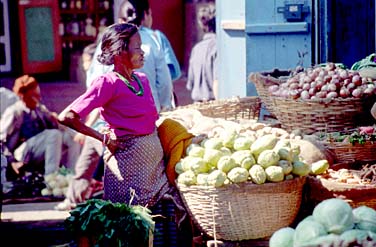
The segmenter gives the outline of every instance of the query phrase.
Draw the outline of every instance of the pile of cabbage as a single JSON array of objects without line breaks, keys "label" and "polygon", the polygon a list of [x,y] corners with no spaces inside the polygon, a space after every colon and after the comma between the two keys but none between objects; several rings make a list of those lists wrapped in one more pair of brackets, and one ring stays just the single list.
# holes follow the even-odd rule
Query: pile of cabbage
[{"label": "pile of cabbage", "polygon": [[364,206],[360,206],[354,209],[344,200],[337,198],[332,198],[320,202],[314,209],[312,214],[299,222],[295,229],[289,227],[281,228],[272,235],[269,241],[269,247],[293,247],[316,246],[375,246],[376,242],[376,210],[370,207]]},{"label": "pile of cabbage", "polygon": [[247,182],[251,182],[255,184],[263,184],[267,182],[281,182],[299,176],[305,176],[311,174],[317,175],[323,173],[329,168],[329,164],[327,160],[320,160],[310,164],[304,161],[300,155],[300,147],[294,144],[288,139],[281,138],[276,135],[271,133],[259,135],[239,133],[232,129],[224,131],[219,135],[204,139],[201,143],[191,144],[186,151],[186,156],[181,159],[176,165],[175,170],[178,175],[177,182],[188,186],[195,185],[220,187],[229,184]]},{"label": "pile of cabbage", "polygon": [[62,197],[66,195],[69,184],[73,177],[73,171],[62,166],[59,170],[52,173],[44,176],[44,181],[46,186],[41,192],[42,196]]}]

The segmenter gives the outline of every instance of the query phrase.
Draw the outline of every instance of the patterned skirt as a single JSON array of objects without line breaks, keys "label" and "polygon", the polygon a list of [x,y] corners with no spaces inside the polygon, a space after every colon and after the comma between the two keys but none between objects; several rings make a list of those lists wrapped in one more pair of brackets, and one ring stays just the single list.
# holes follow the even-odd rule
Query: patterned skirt
[{"label": "patterned skirt", "polygon": [[140,136],[129,136],[117,138],[118,143],[121,147],[112,155],[107,149],[104,155],[104,159],[106,163],[104,177],[104,199],[114,202],[126,203],[132,205],[140,205],[148,207],[154,206],[171,188],[166,176],[163,158],[163,150],[157,133],[156,131],[150,135]]}]

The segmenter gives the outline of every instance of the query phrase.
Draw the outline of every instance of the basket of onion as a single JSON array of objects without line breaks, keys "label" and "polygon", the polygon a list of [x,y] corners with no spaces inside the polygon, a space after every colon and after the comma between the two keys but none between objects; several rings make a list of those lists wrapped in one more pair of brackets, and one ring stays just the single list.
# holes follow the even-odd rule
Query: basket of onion
[{"label": "basket of onion", "polygon": [[[369,112],[376,99],[376,81],[371,78],[362,77],[358,71],[349,70],[337,64],[331,63],[326,63],[298,71],[292,72],[288,78],[284,77],[281,81],[277,77],[274,84],[267,87],[271,111],[281,123],[282,127],[288,131],[299,129],[308,135],[317,132],[330,132],[341,131],[354,128],[361,125],[372,124],[374,120]],[[255,78],[255,75],[250,75],[251,78]]]}]

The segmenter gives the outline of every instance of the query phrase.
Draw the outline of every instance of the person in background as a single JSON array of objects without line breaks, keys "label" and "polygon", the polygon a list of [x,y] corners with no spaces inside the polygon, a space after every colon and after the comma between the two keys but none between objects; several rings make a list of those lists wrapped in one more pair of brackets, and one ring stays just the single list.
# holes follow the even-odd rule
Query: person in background
[{"label": "person in background", "polygon": [[[7,160],[7,167],[2,167],[2,172],[5,171],[9,176],[2,176],[2,180],[8,179],[11,180],[22,176],[25,171],[36,172],[46,175],[50,174],[58,170],[61,165],[61,161],[65,150],[67,151],[67,164],[63,164],[68,168],[73,168],[80,150],[80,145],[73,141],[73,136],[74,132],[70,129],[58,124],[57,118],[57,114],[48,110],[45,105],[41,104],[41,93],[39,85],[35,78],[28,75],[23,75],[15,80],[13,91],[19,98],[15,103],[6,108],[0,120],[0,133],[1,151]],[[8,181],[1,181],[2,184]]]},{"label": "person in background", "polygon": [[[165,57],[165,59],[169,69],[172,81],[174,81],[178,80],[181,76],[181,70],[180,65],[178,61],[172,46],[167,37],[162,31],[156,29],[152,29],[153,20],[152,15],[152,11],[149,4],[148,0],[140,0],[146,2],[144,3],[145,7],[142,8],[145,9],[144,18],[143,22],[142,20],[142,25],[149,34],[155,37],[160,45]],[[130,0],[131,3],[134,4],[135,0]]]},{"label": "person in background", "polygon": [[7,88],[3,87],[0,87],[0,119],[2,115],[6,108],[14,103],[18,100],[19,100],[18,96],[12,91]]},{"label": "person in background", "polygon": [[[174,201],[179,208],[184,211],[177,189],[169,183],[165,170],[162,145],[157,132],[156,122],[159,116],[153,97],[148,77],[143,73],[135,70],[141,68],[144,64],[144,53],[142,46],[140,31],[136,25],[123,23],[110,25],[103,34],[101,45],[101,53],[98,58],[99,62],[105,65],[113,65],[113,70],[94,79],[87,91],[73,101],[59,117],[61,123],[77,131],[102,142],[105,147],[104,158],[105,163],[104,184],[104,199],[116,203],[116,202],[146,206],[152,209],[166,197],[175,199]],[[98,108],[102,119],[106,122],[107,131],[102,133],[84,124],[83,119],[96,108]]]},{"label": "person in background", "polygon": [[[145,53],[145,62],[143,67],[137,70],[144,73],[147,75],[152,90],[153,96],[158,112],[170,110],[174,107],[172,103],[173,87],[171,77],[165,58],[163,51],[160,45],[154,36],[149,33],[143,25],[147,11],[150,9],[147,1],[130,1],[124,0],[120,6],[118,16],[118,23],[131,23],[138,26],[142,42],[142,48]],[[112,70],[114,66],[109,66],[101,64],[95,59],[90,66],[87,81],[91,82],[95,78],[100,75]],[[101,53],[100,43],[93,57],[97,57]]]},{"label": "person in background", "polygon": [[[103,177],[104,165],[103,156],[104,148],[101,142],[91,137],[88,137],[78,132],[74,138],[74,140],[82,145],[82,149],[75,166],[74,176],[73,177],[69,184],[66,195],[64,200],[55,206],[55,210],[65,211],[66,210],[70,210],[76,207],[78,203],[81,203],[92,197],[94,193],[103,190]],[[82,66],[87,74],[97,46],[95,42],[85,47],[82,54]],[[87,119],[85,124],[98,131],[105,126],[105,122],[99,118],[99,113],[97,109],[95,109],[90,114]]]},{"label": "person in background", "polygon": [[209,3],[200,7],[198,14],[198,22],[204,33],[203,39],[195,45],[192,49],[189,62],[188,75],[186,87],[191,93],[191,97],[194,102],[203,102],[216,99],[217,93],[217,55],[216,38],[215,3]]}]

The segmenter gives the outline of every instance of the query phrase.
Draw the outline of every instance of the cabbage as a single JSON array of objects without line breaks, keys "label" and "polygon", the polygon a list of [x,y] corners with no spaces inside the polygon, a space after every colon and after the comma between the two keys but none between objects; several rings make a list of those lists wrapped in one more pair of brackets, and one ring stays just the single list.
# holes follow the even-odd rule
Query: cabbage
[{"label": "cabbage", "polygon": [[234,144],[234,140],[236,139],[238,135],[236,131],[234,130],[230,130],[232,131],[223,131],[221,135],[222,141],[223,146],[228,148],[232,149]]},{"label": "cabbage", "polygon": [[203,147],[199,146],[192,146],[187,153],[188,156],[194,157],[198,157],[202,158],[204,156],[205,150]]},{"label": "cabbage", "polygon": [[290,140],[286,139],[279,139],[276,144],[274,148],[277,152],[280,148],[291,148],[291,145]]},{"label": "cabbage", "polygon": [[291,174],[289,174],[285,176],[285,180],[290,180],[294,179],[294,176]]},{"label": "cabbage", "polygon": [[306,243],[315,239],[318,237],[323,236],[328,234],[325,228],[325,226],[318,222],[314,220],[308,220],[304,221],[301,221],[297,226],[295,230],[294,237],[294,246],[301,246]]},{"label": "cabbage", "polygon": [[254,140],[248,137],[243,136],[239,136],[234,140],[233,149],[236,150],[249,150],[251,145],[254,141]]},{"label": "cabbage", "polygon": [[291,147],[291,149],[294,155],[299,156],[301,152],[301,148],[300,147],[298,144],[292,144]]},{"label": "cabbage", "polygon": [[190,165],[189,165],[191,170],[197,175],[197,174],[202,173],[206,173],[208,172],[210,167],[209,166],[206,161],[203,158],[195,157],[189,161]]},{"label": "cabbage", "polygon": [[289,227],[286,227],[282,228],[273,233],[269,241],[269,247],[293,247],[293,238],[295,230],[293,228]]},{"label": "cabbage", "polygon": [[258,138],[258,139],[253,142],[250,148],[251,151],[254,156],[257,157],[262,151],[270,149],[273,149],[276,144],[278,140],[278,138],[271,134],[267,134]]},{"label": "cabbage", "polygon": [[208,185],[214,186],[215,187],[219,187],[223,186],[227,178],[226,174],[223,172],[219,170],[214,170],[208,175],[207,180]]},{"label": "cabbage", "polygon": [[235,162],[235,160],[230,156],[224,156],[220,158],[217,163],[217,168],[227,174],[233,168],[238,166]]},{"label": "cabbage", "polygon": [[220,138],[216,138],[212,137],[214,138],[207,139],[204,144],[204,147],[207,149],[215,149],[219,150],[222,146],[223,148],[222,140]]},{"label": "cabbage", "polygon": [[208,185],[207,180],[209,173],[200,173],[202,174],[198,174],[197,177],[197,185]]},{"label": "cabbage", "polygon": [[327,232],[331,233],[340,234],[347,230],[352,229],[354,225],[354,219],[351,206],[343,200],[338,198],[331,198],[323,201],[318,204],[314,209],[312,214],[315,220],[315,221],[319,222],[325,226]]},{"label": "cabbage", "polygon": [[274,166],[277,165],[280,158],[278,154],[278,153],[273,150],[263,150],[259,155],[256,162],[264,168],[266,168],[270,166]]},{"label": "cabbage", "polygon": [[184,172],[178,176],[177,181],[180,184],[184,184],[188,186],[197,184],[197,179],[196,175],[193,171],[189,170]]},{"label": "cabbage", "polygon": [[278,166],[282,168],[283,170],[284,175],[287,175],[291,173],[293,169],[293,166],[290,161],[284,160],[279,160],[278,162]]},{"label": "cabbage", "polygon": [[274,149],[278,154],[280,157],[280,159],[287,160],[291,162],[293,161],[294,155],[294,154],[291,148],[286,147],[282,147],[278,149],[274,148]]},{"label": "cabbage", "polygon": [[309,174],[311,170],[311,166],[306,163],[302,161],[294,161],[293,164],[293,168],[292,173],[299,176],[305,176]]},{"label": "cabbage", "polygon": [[230,156],[232,155],[232,151],[227,147],[223,147],[218,151],[221,151],[223,155],[227,155]]},{"label": "cabbage", "polygon": [[280,182],[284,180],[284,175],[282,167],[276,166],[270,166],[265,169],[266,177],[267,180],[273,182]]},{"label": "cabbage", "polygon": [[202,147],[198,144],[196,143],[192,143],[189,145],[188,146],[185,151],[186,151],[186,155],[188,155],[191,149],[195,147]]},{"label": "cabbage", "polygon": [[329,162],[326,160],[320,160],[311,164],[311,174],[318,175],[324,173],[329,167]]},{"label": "cabbage", "polygon": [[247,181],[249,176],[249,173],[247,169],[240,167],[235,167],[229,171],[227,175],[228,179],[234,183],[239,183]]},{"label": "cabbage", "polygon": [[257,164],[255,164],[250,168],[249,172],[252,182],[256,183],[257,184],[264,184],[266,180],[266,175],[265,171],[263,167]]},{"label": "cabbage", "polygon": [[354,220],[356,224],[355,228],[363,230],[368,230],[376,233],[376,210],[372,208],[365,206],[361,206],[354,209],[353,210]]},{"label": "cabbage", "polygon": [[238,150],[240,151],[235,151],[231,156],[239,166],[243,167],[247,169],[251,169],[249,168],[256,163],[256,162],[250,150]]},{"label": "cabbage", "polygon": [[182,161],[180,160],[175,166],[175,172],[178,174],[180,174],[184,172],[184,170],[182,166]]},{"label": "cabbage", "polygon": [[344,232],[340,235],[340,239],[344,241],[344,244],[348,244],[353,242],[356,241],[359,243],[368,238],[368,231],[356,229],[351,229]]},{"label": "cabbage", "polygon": [[208,149],[205,149],[204,157],[203,158],[210,166],[215,167],[216,167],[219,160],[223,155],[224,157],[224,153],[219,150],[215,149],[211,149],[207,148]]},{"label": "cabbage", "polygon": [[197,157],[188,156],[184,157],[184,158],[180,160],[182,169],[184,171],[186,171],[190,170],[191,160],[195,159]]},{"label": "cabbage", "polygon": [[304,244],[299,246],[300,247],[305,247],[322,246],[339,246],[335,244],[338,244],[340,241],[340,236],[336,234],[330,234],[326,235],[320,236]]}]

